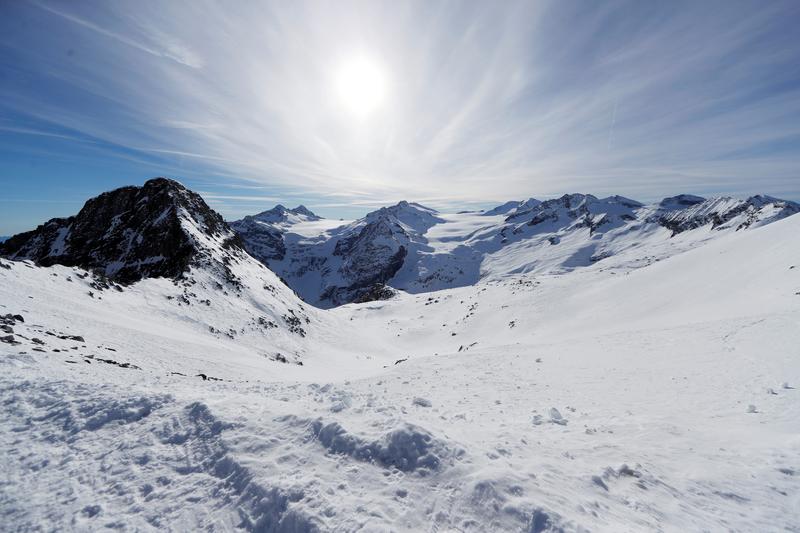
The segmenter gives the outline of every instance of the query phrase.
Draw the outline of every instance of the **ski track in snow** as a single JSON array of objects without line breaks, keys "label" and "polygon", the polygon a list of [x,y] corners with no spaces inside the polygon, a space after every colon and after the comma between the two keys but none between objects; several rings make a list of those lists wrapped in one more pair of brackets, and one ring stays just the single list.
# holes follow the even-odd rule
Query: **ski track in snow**
[{"label": "ski track in snow", "polygon": [[[0,343],[0,472],[0,515],[10,531],[88,530],[325,531],[605,531],[670,530],[797,531],[800,518],[800,380],[800,249],[796,246],[800,220],[789,219],[743,233],[735,234],[624,275],[598,269],[546,276],[522,275],[467,287],[309,313],[308,335],[302,338],[279,328],[238,332],[233,339],[208,332],[208,322],[237,323],[259,308],[240,298],[226,300],[196,284],[197,299],[213,298],[211,305],[179,305],[165,296],[178,289],[165,280],[147,280],[124,290],[87,296],[85,280],[63,281],[75,268],[32,268],[20,262],[0,271],[0,313],[23,314],[25,321],[12,325],[19,345]],[[303,352],[303,367],[265,357],[276,350]],[[80,335],[84,342],[45,334]]]}]

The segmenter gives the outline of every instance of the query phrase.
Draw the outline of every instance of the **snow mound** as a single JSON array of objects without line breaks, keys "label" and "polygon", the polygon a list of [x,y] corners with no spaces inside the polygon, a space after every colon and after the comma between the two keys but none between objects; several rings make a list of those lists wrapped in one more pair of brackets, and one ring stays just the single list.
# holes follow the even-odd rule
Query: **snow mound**
[{"label": "snow mound", "polygon": [[369,441],[348,432],[337,422],[326,423],[319,419],[313,422],[310,427],[312,434],[327,449],[332,453],[346,455],[363,462],[376,463],[388,468],[395,468],[404,472],[416,471],[423,475],[430,471],[438,471],[446,458],[456,455],[442,440],[438,439],[424,429],[404,422],[377,440]]}]

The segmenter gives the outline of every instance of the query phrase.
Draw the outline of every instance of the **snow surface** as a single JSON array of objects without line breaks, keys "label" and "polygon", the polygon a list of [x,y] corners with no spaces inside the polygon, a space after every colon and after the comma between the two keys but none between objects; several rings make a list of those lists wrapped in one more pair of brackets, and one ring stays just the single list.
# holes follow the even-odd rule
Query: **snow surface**
[{"label": "snow surface", "polygon": [[[540,273],[506,258],[504,277],[484,276],[478,284],[321,311],[302,304],[271,272],[246,258],[231,267],[242,282],[242,292],[216,290],[213,277],[198,268],[190,288],[165,279],[148,279],[121,290],[97,290],[79,269],[0,260],[0,314],[22,315],[24,323],[9,317],[15,345],[0,341],[0,512],[6,530],[130,530],[373,531],[796,531],[800,520],[800,274],[800,217],[795,216],[744,232],[728,232],[698,247],[702,232],[681,242],[682,233],[652,248],[654,257],[637,256],[620,241],[613,264]],[[426,238],[438,247],[455,249],[444,219]],[[463,229],[478,235],[488,218],[473,214],[458,219]],[[288,329],[290,310],[302,317],[303,336]],[[669,254],[661,247],[681,246],[685,253]],[[258,316],[278,326],[259,326]]]}]

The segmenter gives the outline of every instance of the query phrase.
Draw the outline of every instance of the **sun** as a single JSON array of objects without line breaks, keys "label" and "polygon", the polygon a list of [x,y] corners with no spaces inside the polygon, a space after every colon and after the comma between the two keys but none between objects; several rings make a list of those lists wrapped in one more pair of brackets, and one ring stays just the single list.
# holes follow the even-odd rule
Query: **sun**
[{"label": "sun", "polygon": [[340,102],[347,111],[359,118],[365,118],[381,106],[385,99],[387,88],[386,74],[383,68],[377,63],[364,56],[358,56],[343,63],[338,70],[336,77],[336,89]]}]

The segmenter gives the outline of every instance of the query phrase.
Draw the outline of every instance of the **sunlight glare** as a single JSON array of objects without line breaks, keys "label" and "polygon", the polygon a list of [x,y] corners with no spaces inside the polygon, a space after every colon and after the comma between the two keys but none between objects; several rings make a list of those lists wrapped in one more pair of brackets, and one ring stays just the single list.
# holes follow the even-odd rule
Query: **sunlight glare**
[{"label": "sunlight glare", "polygon": [[336,88],[340,101],[349,112],[360,118],[365,118],[382,104],[386,95],[387,86],[385,73],[378,64],[363,56],[354,58],[342,65],[337,73]]}]

